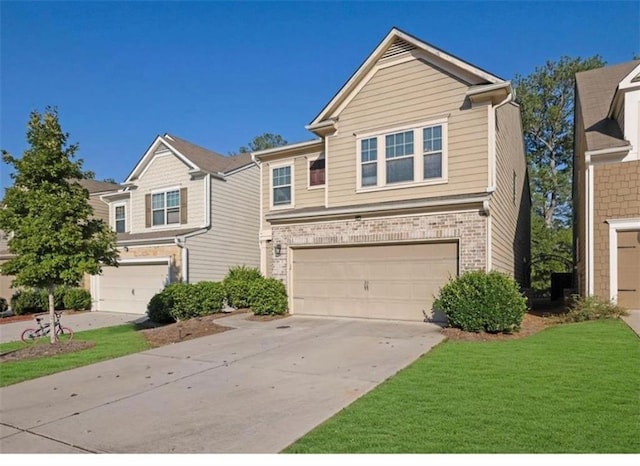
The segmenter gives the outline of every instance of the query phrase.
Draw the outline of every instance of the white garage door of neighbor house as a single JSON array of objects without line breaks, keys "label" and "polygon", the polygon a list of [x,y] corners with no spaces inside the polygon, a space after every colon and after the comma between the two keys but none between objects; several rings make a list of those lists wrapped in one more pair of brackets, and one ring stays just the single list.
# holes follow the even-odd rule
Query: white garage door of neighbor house
[{"label": "white garage door of neighbor house", "polygon": [[106,311],[141,314],[145,314],[148,302],[155,294],[163,289],[168,278],[168,265],[164,264],[121,264],[117,267],[104,267],[102,275],[98,278],[99,282],[98,301],[97,310]]},{"label": "white garage door of neighbor house", "polygon": [[[423,309],[430,316],[434,297],[449,278],[458,275],[458,246],[456,242],[441,243],[363,246],[294,249],[292,261],[292,314],[392,319],[416,321],[424,321]],[[443,320],[443,316],[435,315],[436,320]]]}]

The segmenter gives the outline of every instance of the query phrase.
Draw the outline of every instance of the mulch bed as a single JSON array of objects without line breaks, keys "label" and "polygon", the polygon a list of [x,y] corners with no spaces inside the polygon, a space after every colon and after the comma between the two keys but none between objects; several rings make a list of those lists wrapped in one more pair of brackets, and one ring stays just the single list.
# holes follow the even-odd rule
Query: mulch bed
[{"label": "mulch bed", "polygon": [[28,359],[32,359],[51,356],[84,350],[95,346],[95,342],[80,341],[58,342],[53,344],[44,341],[27,344],[23,348],[5,353],[0,355],[0,363]]},{"label": "mulch bed", "polygon": [[291,314],[285,313],[287,314],[279,315],[256,315],[250,314],[252,315],[248,316],[246,320],[253,321],[270,321],[282,319],[287,317]]}]

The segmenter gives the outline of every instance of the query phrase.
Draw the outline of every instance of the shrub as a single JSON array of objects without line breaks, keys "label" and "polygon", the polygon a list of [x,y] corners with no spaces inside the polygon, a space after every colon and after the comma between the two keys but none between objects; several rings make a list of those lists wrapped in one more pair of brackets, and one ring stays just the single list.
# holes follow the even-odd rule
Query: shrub
[{"label": "shrub", "polygon": [[54,289],[54,308],[57,310],[61,310],[65,309],[64,299],[67,292],[70,288],[63,286],[59,286]]},{"label": "shrub", "polygon": [[484,331],[492,333],[507,333],[518,331],[527,308],[526,299],[519,291],[516,283],[507,275],[494,271],[487,273],[480,271],[471,271],[451,280],[441,289],[438,297],[434,302],[434,307],[445,313],[451,326],[467,331],[476,332]]},{"label": "shrub", "polygon": [[30,313],[48,312],[48,294],[44,291],[33,289],[24,289],[16,292],[11,299],[11,307],[14,314],[19,315]]},{"label": "shrub", "polygon": [[0,312],[4,312],[8,310],[8,304],[6,299],[2,297],[0,297]]},{"label": "shrub", "polygon": [[173,299],[170,293],[165,292],[166,288],[162,291],[153,296],[147,306],[147,315],[151,321],[162,324],[171,323],[176,322],[170,312],[173,306]]},{"label": "shrub", "polygon": [[225,294],[225,290],[223,284],[218,282],[199,282],[193,285],[194,293],[197,297],[198,303],[201,308],[202,315],[206,315],[221,312],[224,306]]},{"label": "shrub", "polygon": [[170,284],[162,291],[154,296],[150,301],[147,307],[147,314],[150,320],[159,323],[168,323],[213,314],[221,311],[224,305],[225,294],[223,284],[215,282],[200,282],[195,284],[179,283]]},{"label": "shrub", "polygon": [[610,301],[605,301],[593,296],[584,297],[574,296],[574,301],[568,312],[559,319],[564,322],[579,322],[591,320],[608,319],[617,319],[629,313],[623,308]]},{"label": "shrub", "polygon": [[91,309],[91,294],[86,290],[82,288],[67,288],[64,295],[63,301],[65,309],[76,310],[87,310]]},{"label": "shrub", "polygon": [[278,280],[273,278],[260,278],[262,279],[252,281],[249,287],[247,297],[249,306],[255,315],[279,315],[283,314],[287,311],[288,305],[286,290],[284,284]]},{"label": "shrub", "polygon": [[252,268],[244,266],[238,266],[230,268],[223,281],[227,302],[229,306],[237,309],[242,308],[250,307],[248,299],[248,294],[251,283],[262,278],[260,271],[256,268]]}]

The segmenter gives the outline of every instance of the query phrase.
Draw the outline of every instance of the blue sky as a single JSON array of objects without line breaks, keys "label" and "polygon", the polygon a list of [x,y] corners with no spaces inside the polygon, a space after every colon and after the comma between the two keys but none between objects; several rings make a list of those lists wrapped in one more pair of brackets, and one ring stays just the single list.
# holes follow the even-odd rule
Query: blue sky
[{"label": "blue sky", "polygon": [[[79,155],[98,179],[113,178],[122,182],[155,137],[167,131],[225,155],[265,132],[279,133],[291,143],[314,137],[304,129],[393,26],[508,80],[519,74],[526,75],[549,59],[556,60],[563,55],[586,57],[599,54],[610,64],[632,60],[633,53],[640,53],[640,2],[211,2],[0,2],[0,147],[19,157],[26,148],[25,134],[29,111],[57,105],[63,129],[70,133],[70,142],[80,143]],[[0,164],[2,188],[11,184],[8,165]]]}]

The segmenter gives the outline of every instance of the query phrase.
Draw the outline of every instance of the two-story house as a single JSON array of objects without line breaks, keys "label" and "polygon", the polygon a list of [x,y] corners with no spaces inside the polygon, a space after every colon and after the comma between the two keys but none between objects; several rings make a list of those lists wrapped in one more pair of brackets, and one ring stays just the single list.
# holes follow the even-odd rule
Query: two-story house
[{"label": "two-story house", "polygon": [[640,60],[628,62],[576,74],[574,171],[573,176],[574,220],[574,261],[578,291],[582,296],[595,295],[603,299],[614,301],[627,308],[640,310],[640,151]]},{"label": "two-story house", "polygon": [[94,300],[93,309],[144,314],[150,298],[167,284],[178,281],[190,282],[222,280],[230,267],[238,265],[259,267],[259,170],[249,153],[229,157],[221,155],[169,134],[156,137],[124,182],[122,189],[100,197],[108,204],[110,224],[117,234],[117,242],[120,255],[119,267],[105,267],[102,274],[91,278],[91,292]]},{"label": "two-story house", "polygon": [[[108,207],[101,199],[101,195],[117,191],[121,187],[113,183],[89,179],[84,179],[77,182],[89,192],[89,197],[88,201],[93,209],[93,215],[106,221],[109,221]],[[0,297],[5,298],[8,302],[15,291],[12,287],[13,276],[0,275]],[[8,260],[12,257],[8,250],[8,240],[11,234],[0,231],[0,264]],[[89,290],[89,277],[86,277],[82,285]]]},{"label": "two-story house", "polygon": [[400,319],[422,321],[427,316],[439,320],[443,318],[432,309],[433,298],[448,279],[468,270],[498,270],[512,275],[524,286],[528,286],[530,247],[530,198],[519,106],[515,102],[511,83],[410,35],[394,28],[307,127],[317,139],[252,153],[261,170],[260,235],[262,273],[284,281],[288,291],[292,314]]}]

